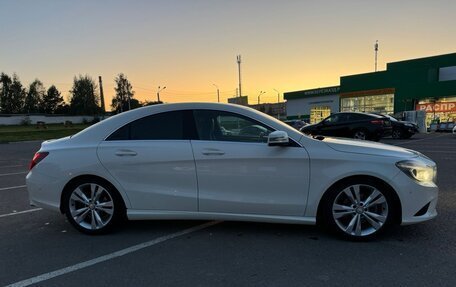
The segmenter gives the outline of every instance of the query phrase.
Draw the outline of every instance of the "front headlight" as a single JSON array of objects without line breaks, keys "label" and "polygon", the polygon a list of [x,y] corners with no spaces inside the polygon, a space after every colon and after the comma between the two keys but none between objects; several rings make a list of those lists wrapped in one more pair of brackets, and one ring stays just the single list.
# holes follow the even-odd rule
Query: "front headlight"
[{"label": "front headlight", "polygon": [[413,124],[410,123],[406,123],[405,126],[409,127],[413,127]]},{"label": "front headlight", "polygon": [[437,170],[437,166],[429,166],[422,162],[414,160],[407,160],[401,161],[396,163],[396,166],[406,174],[416,181],[425,183],[436,182]]}]

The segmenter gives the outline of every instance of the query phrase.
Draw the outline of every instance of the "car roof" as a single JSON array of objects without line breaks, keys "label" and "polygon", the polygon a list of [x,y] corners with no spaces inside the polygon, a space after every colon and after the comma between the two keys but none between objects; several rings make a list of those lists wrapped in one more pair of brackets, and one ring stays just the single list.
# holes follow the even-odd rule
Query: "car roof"
[{"label": "car roof", "polygon": [[336,114],[355,114],[366,115],[378,118],[382,118],[384,116],[375,114],[372,113],[360,112],[359,112],[341,112],[337,113],[333,113]]}]

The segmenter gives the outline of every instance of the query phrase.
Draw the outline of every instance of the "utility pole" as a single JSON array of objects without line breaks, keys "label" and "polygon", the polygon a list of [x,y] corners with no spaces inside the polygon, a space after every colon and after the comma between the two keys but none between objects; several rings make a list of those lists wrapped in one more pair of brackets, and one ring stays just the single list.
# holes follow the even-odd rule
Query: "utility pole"
[{"label": "utility pole", "polygon": [[241,84],[241,55],[237,55],[238,71],[239,87],[239,97],[243,96],[242,95]]},{"label": "utility pole", "polygon": [[376,42],[374,46],[375,56],[375,72],[377,72],[377,62],[378,46],[378,40],[376,40]]},{"label": "utility pole", "polygon": [[220,103],[219,88],[216,84],[213,83],[214,87],[215,86],[217,90],[217,102]]},{"label": "utility pole", "polygon": [[157,93],[157,101],[160,102],[160,93],[159,95],[160,91],[161,91],[167,88],[166,87],[165,85],[163,88],[160,88],[160,86],[158,86]]},{"label": "utility pole", "polygon": [[99,83],[100,93],[101,107],[102,113],[104,116],[105,112],[105,107],[104,98],[102,82],[102,78],[103,77],[99,76]]}]

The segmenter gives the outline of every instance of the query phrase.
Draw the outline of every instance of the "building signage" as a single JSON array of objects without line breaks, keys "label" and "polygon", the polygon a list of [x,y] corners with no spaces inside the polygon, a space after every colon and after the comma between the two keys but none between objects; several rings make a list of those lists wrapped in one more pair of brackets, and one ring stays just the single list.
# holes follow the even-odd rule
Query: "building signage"
[{"label": "building signage", "polygon": [[416,110],[423,110],[427,112],[456,112],[456,102],[438,102],[434,103],[416,104]]},{"label": "building signage", "polygon": [[307,90],[303,91],[303,95],[306,96],[323,95],[338,94],[340,91],[340,87],[338,86],[334,87],[322,88],[317,89]]}]

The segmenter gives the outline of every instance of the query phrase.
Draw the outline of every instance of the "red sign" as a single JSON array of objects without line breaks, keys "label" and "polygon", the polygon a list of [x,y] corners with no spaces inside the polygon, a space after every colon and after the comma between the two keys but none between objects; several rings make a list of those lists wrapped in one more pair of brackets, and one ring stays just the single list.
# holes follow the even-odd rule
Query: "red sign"
[{"label": "red sign", "polygon": [[438,102],[434,103],[418,104],[416,106],[416,110],[423,110],[427,112],[456,112],[456,102]]}]

